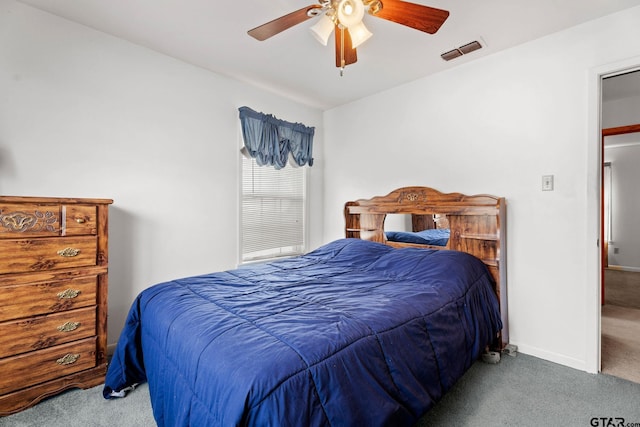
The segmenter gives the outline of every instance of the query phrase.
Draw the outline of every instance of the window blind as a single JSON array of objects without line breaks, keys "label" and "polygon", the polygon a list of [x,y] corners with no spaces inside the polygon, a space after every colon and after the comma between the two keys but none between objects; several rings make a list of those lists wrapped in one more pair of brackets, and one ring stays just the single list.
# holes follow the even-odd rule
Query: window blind
[{"label": "window blind", "polygon": [[258,166],[255,160],[243,156],[242,173],[241,234],[241,257],[243,262],[302,254],[305,246],[305,184],[306,169],[290,167],[279,169]]}]

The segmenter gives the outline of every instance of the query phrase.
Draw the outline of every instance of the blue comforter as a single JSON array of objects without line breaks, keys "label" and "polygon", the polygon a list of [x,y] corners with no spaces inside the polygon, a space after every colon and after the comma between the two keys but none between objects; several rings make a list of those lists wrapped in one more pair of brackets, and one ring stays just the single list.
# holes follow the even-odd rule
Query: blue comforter
[{"label": "blue comforter", "polygon": [[131,309],[106,376],[104,396],[142,381],[148,381],[155,420],[159,426],[226,426],[243,425],[266,426],[341,426],[412,425],[458,380],[494,338],[501,327],[498,304],[492,289],[492,280],[482,261],[461,252],[410,248],[400,249],[357,239],[342,239],[328,244],[304,256],[251,267],[170,281],[148,288],[137,297]]}]

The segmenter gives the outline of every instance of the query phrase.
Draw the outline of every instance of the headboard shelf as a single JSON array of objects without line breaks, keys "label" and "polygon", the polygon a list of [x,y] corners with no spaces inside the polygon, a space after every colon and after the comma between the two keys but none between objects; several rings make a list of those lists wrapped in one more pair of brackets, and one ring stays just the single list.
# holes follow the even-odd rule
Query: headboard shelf
[{"label": "headboard shelf", "polygon": [[[435,249],[448,249],[466,252],[483,261],[488,268],[496,283],[495,290],[501,306],[504,328],[502,332],[502,345],[508,343],[506,287],[506,203],[505,198],[484,194],[470,196],[459,193],[442,193],[432,188],[413,186],[396,189],[385,196],[379,196],[347,202],[344,207],[345,223],[345,236],[374,241],[396,247],[415,247]],[[444,216],[448,222],[451,233],[446,247],[408,243],[391,242],[386,239],[384,224],[388,214],[411,214],[413,227],[419,224],[434,229],[437,219],[433,216]]]},{"label": "headboard shelf", "polygon": [[427,212],[431,214],[443,214],[466,215],[490,215],[495,214],[495,207],[480,205],[465,206],[455,205],[442,205],[436,206],[432,205],[394,206],[387,204],[378,206],[361,206],[355,205],[350,209],[350,213],[385,214],[403,213],[424,214]]}]

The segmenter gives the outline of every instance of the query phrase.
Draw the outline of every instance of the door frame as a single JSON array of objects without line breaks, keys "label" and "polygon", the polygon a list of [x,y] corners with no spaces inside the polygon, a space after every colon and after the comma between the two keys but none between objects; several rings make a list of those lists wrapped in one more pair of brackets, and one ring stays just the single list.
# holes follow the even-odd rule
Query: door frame
[{"label": "door frame", "polygon": [[587,206],[586,233],[587,237],[586,254],[587,265],[586,278],[586,301],[587,313],[585,321],[585,368],[587,372],[598,373],[601,369],[601,316],[603,264],[601,244],[603,226],[602,209],[602,178],[603,144],[601,115],[602,111],[602,82],[604,78],[626,73],[631,71],[640,70],[640,55],[616,62],[595,67],[589,70],[588,86],[587,179],[586,178]]},{"label": "door frame", "polygon": [[[605,138],[609,136],[614,136],[640,132],[640,124],[633,124],[622,126],[602,129],[601,135],[601,182],[600,205],[601,230],[600,231],[600,242],[604,242],[604,230],[605,226],[604,221],[604,174],[605,156],[604,152],[605,146]],[[605,275],[607,252],[606,254],[607,248],[606,242],[600,245],[601,253],[601,260],[602,264],[601,269],[601,305],[604,305],[605,295]]]}]

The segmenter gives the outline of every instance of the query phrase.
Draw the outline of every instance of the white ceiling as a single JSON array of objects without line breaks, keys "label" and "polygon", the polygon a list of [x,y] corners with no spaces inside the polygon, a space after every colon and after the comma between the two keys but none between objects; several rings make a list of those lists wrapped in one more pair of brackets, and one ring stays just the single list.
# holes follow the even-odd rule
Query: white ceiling
[{"label": "white ceiling", "polygon": [[[21,2],[209,70],[254,84],[306,104],[323,109],[334,107],[366,96],[599,17],[640,4],[640,0],[416,0],[412,2],[449,10],[450,16],[437,34],[431,35],[367,15],[364,22],[374,35],[358,49],[358,62],[347,67],[342,78],[335,66],[333,46],[321,46],[308,31],[314,20],[309,20],[260,43],[246,34],[247,30],[313,3],[312,0],[21,0]],[[477,39],[486,47],[450,62],[443,61],[439,54]]]}]

